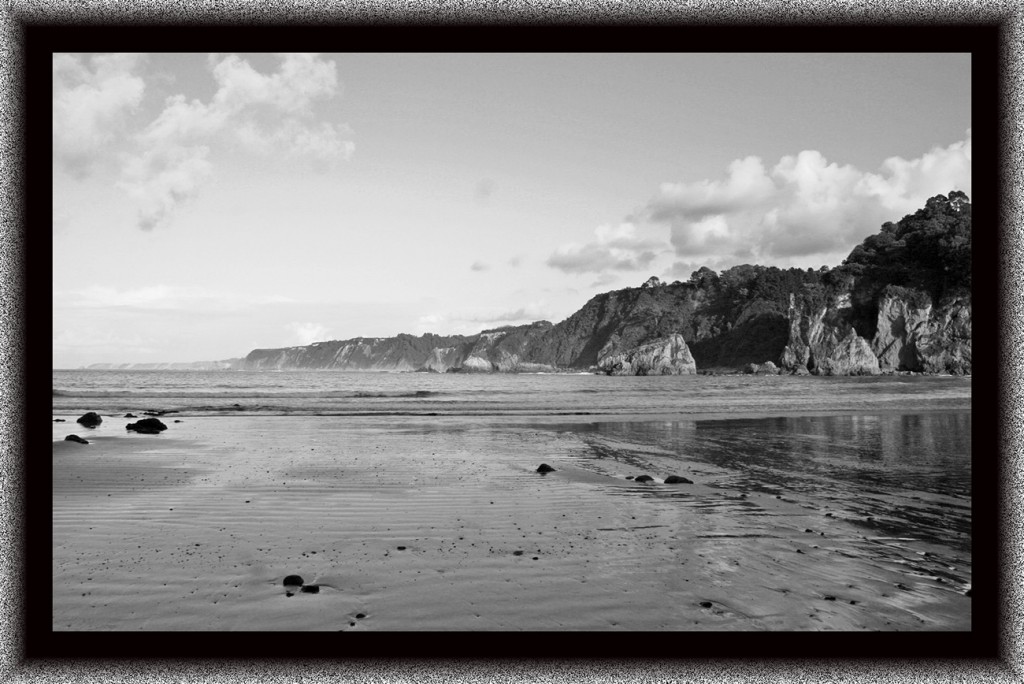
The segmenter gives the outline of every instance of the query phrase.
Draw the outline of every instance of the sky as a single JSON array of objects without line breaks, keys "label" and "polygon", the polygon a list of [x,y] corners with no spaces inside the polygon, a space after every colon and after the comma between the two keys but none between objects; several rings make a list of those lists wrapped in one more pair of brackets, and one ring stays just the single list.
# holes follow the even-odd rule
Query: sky
[{"label": "sky", "polygon": [[650,277],[684,281],[703,265],[719,271],[744,263],[806,268],[837,265],[866,237],[954,188],[971,194],[970,56],[966,54],[190,54],[55,54],[53,60],[53,367],[76,368],[91,364],[207,361],[243,357],[251,350],[402,333],[472,334],[503,325],[564,320],[598,293],[640,285]]}]

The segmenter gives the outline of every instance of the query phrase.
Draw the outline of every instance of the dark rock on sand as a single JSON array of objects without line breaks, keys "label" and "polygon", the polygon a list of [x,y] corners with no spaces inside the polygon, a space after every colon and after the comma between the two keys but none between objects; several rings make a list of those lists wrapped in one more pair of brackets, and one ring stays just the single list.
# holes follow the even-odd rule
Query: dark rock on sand
[{"label": "dark rock on sand", "polygon": [[703,601],[699,603],[700,606],[704,608],[711,608],[713,605],[713,603],[709,601]]},{"label": "dark rock on sand", "polygon": [[537,468],[536,472],[541,473],[553,472],[555,469],[547,464],[543,463]]},{"label": "dark rock on sand", "polygon": [[92,428],[97,426],[102,423],[102,417],[98,414],[94,412],[88,412],[79,418],[78,418],[76,422],[86,427]]},{"label": "dark rock on sand", "polygon": [[318,585],[303,585],[301,588],[301,592],[308,593],[319,593],[319,589],[320,589]]},{"label": "dark rock on sand", "polygon": [[66,422],[65,419],[64,419],[56,418],[58,419],[54,419],[53,422]]},{"label": "dark rock on sand", "polygon": [[72,434],[65,437],[65,441],[70,441],[79,443],[84,444],[89,444],[89,442],[75,434]]},{"label": "dark rock on sand", "polygon": [[130,431],[134,431],[141,434],[158,434],[168,427],[156,418],[145,418],[134,423],[130,423],[126,426],[126,430]]},{"label": "dark rock on sand", "polygon": [[648,475],[640,475],[635,478],[634,481],[639,482],[652,482],[654,478]]},{"label": "dark rock on sand", "polygon": [[301,586],[305,583],[302,577],[297,575],[289,575],[284,578],[283,583],[284,586]]},{"label": "dark rock on sand", "polygon": [[136,418],[137,416],[130,412],[124,415],[125,418]]},{"label": "dark rock on sand", "polygon": [[624,479],[631,480],[635,479],[634,478],[634,476],[628,476]]},{"label": "dark rock on sand", "polygon": [[671,475],[665,479],[665,484],[693,484],[693,481],[681,476]]}]

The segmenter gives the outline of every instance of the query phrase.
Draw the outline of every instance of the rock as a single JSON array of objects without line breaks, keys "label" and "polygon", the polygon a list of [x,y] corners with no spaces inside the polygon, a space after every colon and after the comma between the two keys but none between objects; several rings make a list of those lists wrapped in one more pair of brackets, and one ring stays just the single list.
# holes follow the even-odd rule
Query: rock
[{"label": "rock", "polygon": [[74,434],[70,434],[65,437],[65,441],[69,441],[84,444],[89,444],[88,441]]},{"label": "rock", "polygon": [[543,463],[537,468],[536,472],[541,473],[554,472],[555,470],[554,468],[545,463]]},{"label": "rock", "polygon": [[490,361],[474,356],[470,356],[463,361],[460,368],[462,372],[479,372],[488,373],[493,372],[496,370],[494,365]]},{"label": "rock", "polygon": [[302,577],[297,575],[289,575],[284,578],[283,583],[284,586],[301,586],[305,583]]},{"label": "rock", "polygon": [[301,592],[308,593],[319,593],[319,589],[320,589],[318,585],[302,585],[301,588]]},{"label": "rock", "polygon": [[94,412],[88,412],[76,420],[77,423],[89,428],[94,428],[102,423],[102,417],[98,414]]},{"label": "rock", "polygon": [[898,293],[886,292],[879,300],[876,334],[871,344],[882,369],[903,372],[970,374],[972,366],[972,309],[969,297],[954,298],[934,307],[929,295],[914,290],[904,289]]},{"label": "rock", "polygon": [[778,375],[781,371],[772,361],[767,361],[762,364],[750,363],[743,367],[743,372],[747,374],[770,375]]},{"label": "rock", "polygon": [[693,484],[693,481],[681,476],[671,475],[665,479],[665,484]]},{"label": "rock", "polygon": [[52,421],[54,422],[66,422],[65,419],[64,419],[57,418]]},{"label": "rock", "polygon": [[608,375],[673,375],[696,374],[696,365],[692,355],[682,335],[677,333],[639,346],[624,352],[615,351],[617,340],[610,341],[599,353],[597,367]]},{"label": "rock", "polygon": [[791,294],[789,308],[790,330],[788,342],[780,359],[780,364],[784,369],[799,373],[801,366],[818,375],[876,375],[880,373],[879,362],[867,340],[857,334],[856,330],[849,322],[852,312],[849,293],[833,297],[828,303],[813,310],[808,304],[797,305],[795,295]]},{"label": "rock", "polygon": [[129,412],[124,415],[124,418],[136,418],[137,416],[136,417],[133,413]]},{"label": "rock", "polygon": [[705,608],[711,608],[713,605],[713,603],[709,601],[703,601],[699,603],[700,607]]},{"label": "rock", "polygon": [[145,418],[133,423],[126,424],[126,430],[136,432],[142,434],[158,434],[162,431],[167,429],[166,425],[156,418]]},{"label": "rock", "polygon": [[653,482],[653,477],[646,475],[641,475],[634,478],[634,482]]}]

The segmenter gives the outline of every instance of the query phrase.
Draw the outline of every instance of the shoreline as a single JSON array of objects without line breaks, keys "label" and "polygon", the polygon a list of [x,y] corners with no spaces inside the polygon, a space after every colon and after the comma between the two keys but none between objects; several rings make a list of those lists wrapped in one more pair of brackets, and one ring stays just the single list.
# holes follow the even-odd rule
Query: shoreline
[{"label": "shoreline", "polygon": [[[573,428],[593,418],[502,416],[493,422],[462,415],[440,421],[427,416],[395,424],[386,415],[324,421],[318,416],[240,416],[192,417],[156,436],[127,433],[112,419],[93,432],[73,426],[91,445],[54,442],[54,630],[245,630],[256,624],[272,630],[671,631],[800,630],[970,630],[970,541],[951,532],[931,535],[893,534],[892,511],[969,515],[970,499],[910,487],[906,492],[848,494],[844,487],[808,488],[779,470],[755,482],[732,468],[638,441],[648,429],[672,430],[648,414],[640,421],[609,420],[618,425],[608,434]],[[283,578],[296,573],[317,592],[286,595]],[[694,485],[665,485],[668,474],[688,476]],[[535,472],[541,461],[557,468],[544,476]],[[656,478],[648,484],[628,479],[642,473]]]}]

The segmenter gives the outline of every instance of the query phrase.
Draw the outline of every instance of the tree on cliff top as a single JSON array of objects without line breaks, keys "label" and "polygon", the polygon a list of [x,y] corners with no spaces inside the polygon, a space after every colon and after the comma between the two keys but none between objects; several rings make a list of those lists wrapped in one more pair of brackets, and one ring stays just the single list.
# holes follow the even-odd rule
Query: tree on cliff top
[{"label": "tree on cliff top", "polygon": [[969,292],[971,288],[971,205],[965,192],[953,190],[948,196],[938,195],[929,199],[925,207],[895,223],[885,222],[880,232],[865,239],[835,271],[836,276],[852,275],[858,280],[858,289],[872,290],[875,294],[887,285],[914,288],[927,292],[936,301],[947,295]]}]

